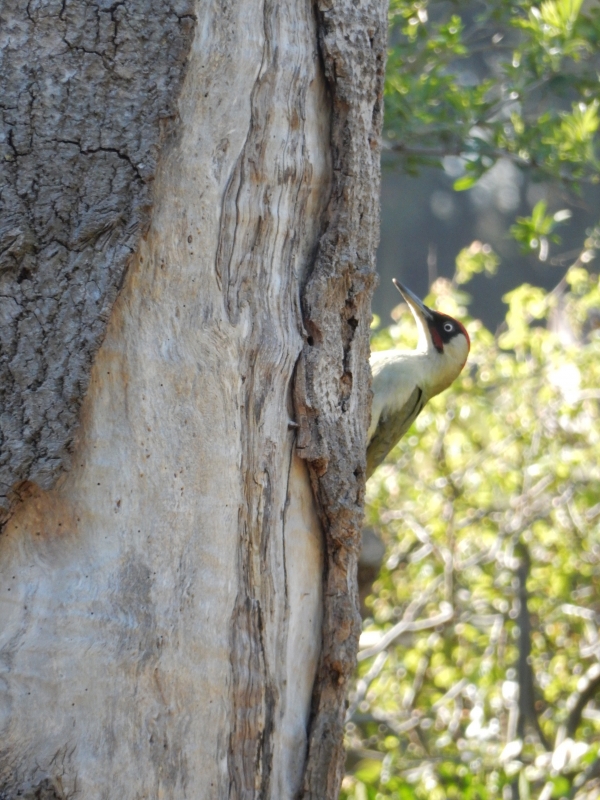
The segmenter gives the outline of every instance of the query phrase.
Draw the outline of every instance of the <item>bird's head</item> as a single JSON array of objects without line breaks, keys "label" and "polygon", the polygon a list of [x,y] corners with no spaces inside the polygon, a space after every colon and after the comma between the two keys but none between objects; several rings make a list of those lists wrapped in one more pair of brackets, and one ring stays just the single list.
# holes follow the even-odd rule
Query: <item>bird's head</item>
[{"label": "bird's head", "polygon": [[408,305],[415,319],[419,333],[418,351],[427,353],[436,364],[432,371],[432,381],[437,392],[450,385],[464,367],[470,350],[470,339],[465,327],[457,320],[447,315],[428,308],[414,293],[394,279],[394,284],[401,294]]}]

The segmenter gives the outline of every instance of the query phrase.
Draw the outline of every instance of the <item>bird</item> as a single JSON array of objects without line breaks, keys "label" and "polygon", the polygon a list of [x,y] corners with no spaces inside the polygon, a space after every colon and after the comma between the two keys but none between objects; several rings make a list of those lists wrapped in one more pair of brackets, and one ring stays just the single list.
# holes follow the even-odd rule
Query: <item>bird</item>
[{"label": "bird", "polygon": [[371,420],[367,435],[367,464],[366,477],[370,477],[389,452],[408,430],[418,415],[429,400],[450,386],[464,368],[470,349],[470,338],[462,323],[448,315],[430,309],[410,290],[394,279],[393,282],[409,307],[417,325],[419,337],[416,349],[412,351],[398,350],[387,350],[373,353],[370,360],[373,396]]}]

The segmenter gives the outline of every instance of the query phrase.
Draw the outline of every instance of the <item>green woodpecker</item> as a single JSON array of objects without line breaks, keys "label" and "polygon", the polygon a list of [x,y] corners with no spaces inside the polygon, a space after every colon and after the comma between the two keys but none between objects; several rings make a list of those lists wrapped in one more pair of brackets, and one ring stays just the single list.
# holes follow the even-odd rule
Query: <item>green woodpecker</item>
[{"label": "green woodpecker", "polygon": [[463,325],[450,316],[431,310],[408,289],[394,280],[395,285],[408,305],[416,322],[419,336],[416,351],[389,350],[373,353],[370,360],[373,378],[373,395],[372,416],[367,438],[367,477],[369,477],[407,430],[429,400],[451,385],[465,365],[470,347],[470,339]]}]

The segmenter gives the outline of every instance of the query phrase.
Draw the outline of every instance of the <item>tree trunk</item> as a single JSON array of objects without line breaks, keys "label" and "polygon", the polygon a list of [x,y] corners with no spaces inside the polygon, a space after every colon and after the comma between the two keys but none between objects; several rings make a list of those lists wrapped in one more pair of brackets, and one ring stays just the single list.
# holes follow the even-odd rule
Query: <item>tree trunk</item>
[{"label": "tree trunk", "polygon": [[381,1],[254,0],[205,4],[133,0],[130,4],[5,0],[0,27],[3,133],[2,221],[0,225],[0,470],[4,531],[0,537],[0,798],[273,798],[335,798],[339,789],[344,694],[357,646],[356,564],[364,489],[365,437],[369,413],[368,333],[378,219],[378,148],[385,39],[385,4]]}]

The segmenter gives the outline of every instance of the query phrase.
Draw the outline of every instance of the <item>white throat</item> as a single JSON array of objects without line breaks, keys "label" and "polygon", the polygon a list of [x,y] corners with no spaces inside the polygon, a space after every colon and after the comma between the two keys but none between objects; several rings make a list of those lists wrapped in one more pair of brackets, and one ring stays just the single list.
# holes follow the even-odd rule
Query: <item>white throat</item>
[{"label": "white throat", "polygon": [[444,345],[443,353],[439,353],[431,344],[428,355],[430,366],[426,376],[428,395],[432,397],[449,387],[460,373],[467,359],[469,347],[466,337],[461,333],[452,338],[450,342]]}]

